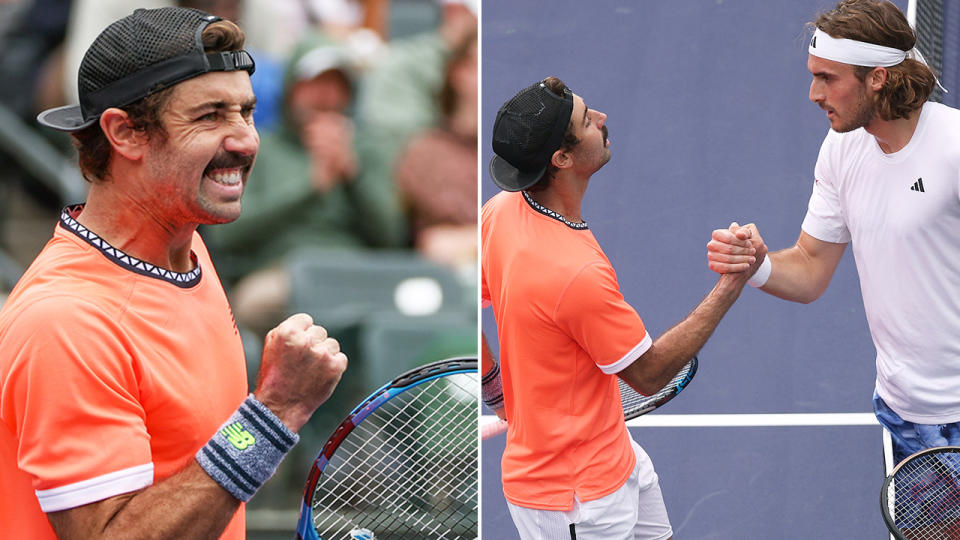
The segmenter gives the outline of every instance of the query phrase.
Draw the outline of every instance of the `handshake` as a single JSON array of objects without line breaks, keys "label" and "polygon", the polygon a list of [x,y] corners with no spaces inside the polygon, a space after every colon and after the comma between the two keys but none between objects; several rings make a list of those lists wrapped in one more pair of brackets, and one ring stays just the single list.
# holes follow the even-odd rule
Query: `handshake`
[{"label": "handshake", "polygon": [[740,226],[737,222],[733,222],[728,228],[714,230],[707,245],[708,268],[720,274],[733,274],[744,273],[744,277],[749,278],[748,283],[756,287],[762,287],[769,277],[771,269],[771,265],[767,255],[767,248],[755,224]]}]

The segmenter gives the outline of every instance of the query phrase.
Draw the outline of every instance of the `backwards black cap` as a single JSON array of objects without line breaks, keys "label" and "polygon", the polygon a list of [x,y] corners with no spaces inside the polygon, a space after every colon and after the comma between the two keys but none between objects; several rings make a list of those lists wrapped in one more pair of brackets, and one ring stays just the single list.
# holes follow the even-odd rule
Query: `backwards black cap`
[{"label": "backwards black cap", "polygon": [[81,130],[93,124],[107,108],[125,106],[156,92],[193,77],[214,71],[244,70],[252,74],[256,68],[252,57],[244,50],[205,54],[201,35],[206,26],[221,18],[195,9],[166,7],[157,9],[138,9],[132,14],[111,24],[96,39],[86,52],[79,67],[78,78],[79,105],[70,105],[47,110],[38,115],[38,122],[46,127],[69,132]]},{"label": "backwards black cap", "polygon": [[562,95],[557,95],[542,81],[523,89],[501,107],[498,111],[493,131],[493,149],[496,154],[490,162],[490,173],[495,183],[502,189],[508,191],[520,191],[532,186],[541,178],[552,158],[553,153],[560,148],[573,111],[573,94],[565,87]]}]

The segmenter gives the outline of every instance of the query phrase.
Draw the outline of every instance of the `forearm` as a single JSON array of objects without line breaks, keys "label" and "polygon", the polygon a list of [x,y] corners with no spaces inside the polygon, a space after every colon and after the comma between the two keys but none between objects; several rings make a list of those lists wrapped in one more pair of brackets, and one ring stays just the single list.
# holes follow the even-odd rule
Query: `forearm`
[{"label": "forearm", "polygon": [[481,375],[485,374],[497,364],[497,360],[493,356],[492,352],[489,347],[485,333],[481,332]]},{"label": "forearm", "polygon": [[687,317],[657,338],[647,352],[618,374],[622,379],[639,392],[645,395],[653,394],[668,383],[673,376],[702,348],[723,317],[739,296],[746,278],[738,274],[723,275],[714,288]]},{"label": "forearm", "polygon": [[182,471],[167,479],[135,493],[123,495],[81,507],[48,514],[50,522],[60,539],[109,539],[216,538],[222,533],[240,505],[240,501],[232,496],[205,472],[192,458]]},{"label": "forearm", "polygon": [[[734,222],[729,229],[718,229],[713,232],[708,246],[708,266],[718,273],[725,274],[745,271],[751,275],[756,272],[763,291],[778,297],[797,302],[808,303],[819,297],[825,291],[848,243],[838,243],[821,240],[803,231],[794,246],[774,253],[768,253],[766,246],[755,224],[749,224],[743,227]],[[760,267],[770,263],[767,272],[760,272]],[[762,279],[762,274],[767,274],[766,282]]]},{"label": "forearm", "polygon": [[760,289],[767,293],[786,300],[803,303],[810,303],[821,296],[829,284],[835,265],[829,268],[817,263],[811,255],[799,243],[789,248],[776,252],[768,254],[772,267],[768,281]]},{"label": "forearm", "polygon": [[[164,481],[137,492],[117,496],[52,515],[50,521],[59,535],[66,538],[211,538],[219,536],[242,501],[248,501],[272,474],[288,451],[296,444],[298,437],[288,423],[291,409],[273,409],[249,395],[233,415],[224,422],[213,437],[197,452],[184,469]],[[140,530],[146,524],[149,530]],[[294,430],[303,424],[295,424]]]}]

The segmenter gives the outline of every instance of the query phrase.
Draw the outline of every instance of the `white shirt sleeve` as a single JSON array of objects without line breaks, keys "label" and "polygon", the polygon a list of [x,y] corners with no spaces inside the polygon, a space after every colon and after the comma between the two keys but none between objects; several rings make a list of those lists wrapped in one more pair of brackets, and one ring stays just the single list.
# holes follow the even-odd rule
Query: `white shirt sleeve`
[{"label": "white shirt sleeve", "polygon": [[814,172],[815,180],[806,215],[802,224],[802,230],[808,234],[820,240],[835,243],[848,243],[852,239],[846,224],[841,203],[839,180],[834,156],[839,139],[839,134],[831,130],[826,137],[821,147]]}]

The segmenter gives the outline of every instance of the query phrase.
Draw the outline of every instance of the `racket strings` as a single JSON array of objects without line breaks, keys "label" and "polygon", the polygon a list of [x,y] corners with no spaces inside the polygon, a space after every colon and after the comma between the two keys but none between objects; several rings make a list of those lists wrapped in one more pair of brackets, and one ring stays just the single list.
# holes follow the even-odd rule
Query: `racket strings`
[{"label": "racket strings", "polygon": [[322,538],[346,538],[352,528],[362,527],[372,530],[378,538],[473,538],[476,534],[476,515],[478,506],[476,400],[478,384],[476,375],[458,374],[440,378],[402,393],[386,402],[356,427],[344,440],[331,458],[313,496],[314,523]]},{"label": "racket strings", "polygon": [[[413,423],[416,419],[415,415],[409,414],[416,402],[409,402],[403,407],[391,412],[388,409],[397,407],[387,402],[384,412],[376,413],[383,421],[392,423],[398,431],[413,429]],[[417,455],[416,448],[409,444],[413,440],[398,438],[391,441],[383,440],[381,444],[374,447],[374,453],[384,450],[384,446],[391,442],[398,443],[393,449],[412,455]],[[459,448],[470,439],[468,428],[470,419],[461,416],[460,423],[453,427],[458,429],[454,447]],[[366,432],[363,440],[369,441],[374,439],[376,435],[376,428],[383,424],[370,424],[364,421],[356,429]],[[440,444],[441,432],[427,429],[432,436],[420,441],[434,447]],[[426,462],[425,457],[421,455],[420,459],[414,458],[412,464],[422,466],[427,471],[425,481],[430,481],[432,477]],[[450,407],[450,399],[440,402],[435,398],[424,405],[431,407]],[[355,452],[359,450],[355,439],[348,439],[343,442],[351,451]],[[373,468],[382,465],[382,459],[388,456],[382,455],[381,461],[369,463]],[[466,463],[466,457],[461,454],[457,455],[463,458],[459,461]]]},{"label": "racket strings", "polygon": [[[388,439],[380,438],[380,445],[369,446],[369,441],[377,440],[379,432],[383,425],[390,424],[399,432],[412,429],[412,425],[417,419],[415,414],[408,414],[415,402],[410,402],[403,408],[391,412],[387,410],[393,407],[385,405],[383,412],[375,412],[374,416],[379,422],[364,422],[355,428],[360,436],[346,439],[341,446],[354,453],[360,451],[362,444],[367,443],[366,452],[370,455],[378,455],[378,452],[384,451],[388,448],[399,450],[412,450],[412,446],[402,438]],[[382,461],[389,458],[389,454],[379,454],[381,458],[377,461],[367,461],[368,465],[375,467],[382,465]]]},{"label": "racket strings", "polygon": [[[412,497],[415,486],[410,485],[403,489],[394,489],[393,495],[399,495],[408,499]],[[384,493],[386,488],[385,481],[390,479],[384,475],[379,482],[368,487],[376,492]],[[411,465],[415,469],[419,467],[421,471],[425,470],[429,471],[430,465],[425,459],[413,460]],[[434,477],[437,475],[428,473],[422,480],[427,483],[432,483],[440,489],[447,487],[442,483],[438,483]],[[402,444],[397,446],[397,450],[402,454],[410,455],[410,446],[405,447]],[[374,468],[385,466],[382,459],[377,462],[372,462],[371,464]],[[406,515],[407,520],[415,522],[422,521],[416,516]],[[376,500],[368,500],[369,503],[375,504],[381,501]],[[389,506],[392,501],[383,501]],[[428,439],[427,443],[434,442],[433,439]],[[395,510],[405,510],[402,508],[392,508]],[[343,489],[342,483],[337,488]],[[409,425],[409,422],[405,422],[404,425]]]},{"label": "racket strings", "polygon": [[[428,483],[432,483],[440,488],[447,487],[442,483],[438,483],[435,478],[439,473],[431,474],[429,471],[429,464],[426,459],[426,456],[420,456],[420,459],[415,458],[411,461],[412,466],[428,471],[427,475],[422,479]],[[375,492],[381,492],[387,487],[386,482],[391,479],[387,476],[381,476],[378,482],[369,485],[368,487]],[[406,455],[416,455],[415,450],[412,446],[404,444],[401,438],[395,448],[400,453]],[[370,466],[376,468],[381,468],[385,466],[384,462],[388,457],[387,453],[382,453],[380,459],[376,461],[367,461]],[[410,485],[407,490],[394,490],[395,494],[406,495],[413,490],[415,486]],[[344,447],[355,452],[358,450],[358,446],[344,442]],[[433,437],[426,440],[428,444],[434,443],[439,444],[437,437]],[[466,441],[466,437],[462,437],[456,444],[461,446]],[[342,489],[344,487],[342,482],[333,487]],[[376,448],[376,450],[383,450],[383,443]],[[366,435],[368,438],[374,434],[370,433]],[[409,426],[409,421],[403,425]],[[361,424],[362,427],[366,422]]]},{"label": "racket strings", "polygon": [[960,540],[960,451],[927,453],[910,460],[897,469],[887,489],[888,508],[898,529],[910,540]]},{"label": "racket strings", "polygon": [[[456,470],[455,467],[466,465],[466,460],[462,458],[451,463],[439,463],[435,460],[429,460],[422,456],[411,461],[411,466],[424,484],[435,486],[434,498],[437,492],[448,493],[452,496],[445,499],[446,504],[438,504],[435,510],[444,511],[460,495],[467,493],[467,489],[463,489],[461,494],[456,492],[456,483],[464,484],[459,479],[442,472],[446,470]],[[390,507],[393,511],[401,513],[408,525],[412,524],[419,525],[424,523],[425,513],[416,514],[417,509],[410,505],[406,507],[396,506],[394,501],[383,500],[379,497],[366,502],[374,505],[378,503]],[[421,486],[408,484],[389,492],[385,483],[386,477],[382,477],[381,481],[368,487],[381,493],[388,493],[408,501],[416,500],[416,492]],[[399,443],[396,449],[402,453],[409,455],[413,448]],[[439,445],[440,441],[435,437],[427,439],[428,446],[431,442]],[[418,503],[437,502],[435,498],[432,502],[419,500]],[[455,444],[460,445],[464,444],[465,439]],[[373,466],[379,465],[374,462]]]},{"label": "racket strings", "polygon": [[[391,494],[399,499],[395,500],[388,499],[384,500],[368,497],[366,503],[377,507],[381,505],[392,512],[390,516],[398,519],[406,525],[423,530],[431,530],[424,525],[427,515],[422,512],[419,507],[429,501],[417,500],[413,498],[414,485],[410,484],[406,489],[395,489],[391,492],[386,489],[385,482],[381,481],[376,485],[371,486],[370,489],[386,494]],[[444,485],[428,477],[423,482],[432,482],[437,485],[439,490],[444,490]],[[430,467],[430,465],[421,462],[413,465],[413,467]],[[336,490],[342,493],[341,489],[345,489],[349,492],[355,492],[355,489],[348,487],[342,487]],[[406,506],[397,505],[397,501],[407,500]],[[441,505],[437,505],[437,509],[441,511],[445,508]],[[444,467],[444,464],[437,463],[435,467]],[[382,519],[379,527],[384,525]]]}]

